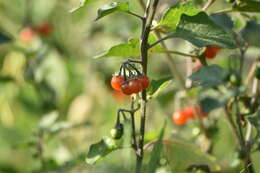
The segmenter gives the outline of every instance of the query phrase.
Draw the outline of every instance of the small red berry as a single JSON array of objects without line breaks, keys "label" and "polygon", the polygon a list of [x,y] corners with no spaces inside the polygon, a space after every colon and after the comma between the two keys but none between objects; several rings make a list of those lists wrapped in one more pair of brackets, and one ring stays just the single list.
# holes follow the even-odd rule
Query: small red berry
[{"label": "small red berry", "polygon": [[35,33],[33,29],[29,27],[25,27],[27,28],[22,29],[19,35],[19,36],[22,41],[27,42],[31,41],[35,35]]},{"label": "small red berry", "polygon": [[131,95],[133,93],[128,81],[126,83],[125,81],[122,85],[121,83],[121,89],[123,93],[127,95]]},{"label": "small red berry", "polygon": [[129,81],[129,86],[132,92],[133,93],[137,93],[141,91],[142,89],[142,85],[139,80],[135,79]]},{"label": "small red berry", "polygon": [[193,106],[189,106],[185,108],[184,107],[183,112],[187,118],[194,118],[194,107]]},{"label": "small red berry", "polygon": [[212,59],[218,54],[216,53],[222,49],[219,47],[213,46],[209,46],[207,47],[206,48],[206,49],[204,53],[205,58],[210,59]]},{"label": "small red berry", "polygon": [[124,81],[124,77],[120,76],[113,76],[111,80],[111,84],[112,88],[118,91],[121,91],[121,85]]},{"label": "small red berry", "polygon": [[45,23],[41,25],[37,27],[36,27],[35,31],[42,36],[47,36],[51,33],[52,29],[52,25],[48,23]]},{"label": "small red berry", "polygon": [[175,124],[180,125],[185,125],[187,121],[188,117],[186,117],[185,113],[181,110],[177,110],[179,111],[174,112],[172,116],[172,120]]},{"label": "small red berry", "polygon": [[140,81],[140,82],[142,86],[142,90],[143,89],[149,88],[148,87],[150,83],[149,78],[145,75],[142,76],[137,79]]}]

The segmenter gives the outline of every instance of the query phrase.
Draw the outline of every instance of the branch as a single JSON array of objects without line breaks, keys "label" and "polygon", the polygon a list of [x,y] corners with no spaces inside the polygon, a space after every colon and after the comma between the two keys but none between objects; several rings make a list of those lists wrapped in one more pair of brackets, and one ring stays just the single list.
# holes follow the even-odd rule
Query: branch
[{"label": "branch", "polygon": [[143,17],[130,11],[127,12],[127,13],[140,19],[143,21],[145,19]]}]

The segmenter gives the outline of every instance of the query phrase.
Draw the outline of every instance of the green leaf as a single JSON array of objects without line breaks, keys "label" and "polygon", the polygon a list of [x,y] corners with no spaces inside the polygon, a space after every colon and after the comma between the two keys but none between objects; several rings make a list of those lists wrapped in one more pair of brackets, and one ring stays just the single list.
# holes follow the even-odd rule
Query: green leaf
[{"label": "green leaf", "polygon": [[0,44],[6,43],[11,41],[12,39],[6,35],[1,32],[0,33]]},{"label": "green leaf", "polygon": [[110,138],[106,138],[104,139],[103,139],[97,143],[91,145],[89,151],[87,155],[86,161],[87,163],[92,165],[101,160],[107,155],[113,151],[119,148],[118,147],[116,144],[114,139]]},{"label": "green leaf", "polygon": [[202,112],[209,112],[213,110],[222,106],[223,106],[223,102],[218,100],[218,99],[211,97],[206,97],[200,100],[200,104],[202,108]]},{"label": "green leaf", "polygon": [[15,82],[15,78],[14,78],[11,76],[0,76],[0,83],[6,83],[11,82]]},{"label": "green leaf", "polygon": [[96,19],[97,20],[103,17],[116,12],[128,12],[129,10],[129,6],[128,2],[113,2],[108,5],[105,5],[105,6],[99,9],[98,10],[98,15]]},{"label": "green leaf", "polygon": [[219,66],[217,65],[211,65],[209,66],[205,66],[201,68],[197,71],[192,74],[192,75],[188,77],[195,82],[196,82],[200,85],[204,87],[211,87],[219,85],[223,83],[223,79],[225,75],[225,70]]},{"label": "green leaf", "polygon": [[56,121],[58,119],[59,115],[57,111],[52,111],[54,112],[51,112],[47,114],[44,115],[39,124],[39,127],[42,129],[47,129],[51,127]]},{"label": "green leaf", "polygon": [[241,32],[241,34],[244,40],[251,46],[253,46],[260,47],[260,41],[259,43],[260,37],[260,24],[259,24],[254,21],[248,21],[246,24],[246,25]]},{"label": "green leaf", "polygon": [[180,2],[173,6],[168,9],[164,14],[160,22],[157,27],[162,27],[169,31],[174,31],[176,28],[177,24],[178,24],[182,14],[185,14],[191,16],[196,14],[201,11],[200,10],[196,8],[192,2],[182,3]]},{"label": "green leaf", "polygon": [[254,137],[254,141],[256,142],[260,136],[260,110],[258,110],[255,114],[255,115],[248,117],[249,122],[255,127],[256,131],[256,136]]},{"label": "green leaf", "polygon": [[242,0],[244,1],[240,1],[234,4],[232,8],[232,11],[249,12],[259,13],[260,11],[260,2],[255,1],[251,0]]},{"label": "green leaf", "polygon": [[152,80],[149,88],[148,89],[147,94],[148,92],[148,98],[154,98],[158,96],[160,92],[164,91],[163,90],[169,86],[172,81],[172,78],[170,77],[166,77],[158,80]]},{"label": "green leaf", "polygon": [[[136,57],[140,56],[140,39],[136,38],[130,38],[127,43],[123,43],[113,46],[107,51],[106,51],[103,53],[94,57],[95,58],[101,58],[118,56],[121,57]],[[157,45],[149,49],[149,53],[162,52],[164,49],[159,46],[161,45]],[[152,34],[150,34],[148,40],[149,43],[151,43],[155,41],[156,39],[154,35]]]},{"label": "green leaf", "polygon": [[203,165],[208,166],[211,171],[219,171],[220,169],[219,165],[217,165],[214,158],[207,154],[200,151],[200,149],[191,145],[187,143],[174,141],[164,141],[164,153],[166,157],[166,159],[169,161],[169,165],[171,169],[171,172],[182,173],[186,173],[187,168],[188,168],[192,165]]},{"label": "green leaf", "polygon": [[198,47],[204,47],[212,45],[212,46],[216,46],[224,48],[236,48],[236,46],[233,38],[231,33],[226,32],[223,28],[214,23],[210,18],[205,12],[201,12],[194,16],[189,16],[184,14],[182,15],[179,23],[177,26],[176,32],[173,33],[168,36],[171,37],[178,37],[188,41]]},{"label": "green leaf", "polygon": [[82,9],[86,7],[90,4],[96,1],[97,0],[80,0],[80,1],[79,5],[70,10],[71,14],[72,13],[78,10]]},{"label": "green leaf", "polygon": [[161,153],[162,151],[163,144],[162,142],[166,126],[166,121],[165,121],[163,126],[160,132],[157,142],[155,144],[151,153],[151,157],[149,162],[147,168],[146,172],[149,173],[153,173],[155,172],[157,167],[157,163],[159,162]]}]

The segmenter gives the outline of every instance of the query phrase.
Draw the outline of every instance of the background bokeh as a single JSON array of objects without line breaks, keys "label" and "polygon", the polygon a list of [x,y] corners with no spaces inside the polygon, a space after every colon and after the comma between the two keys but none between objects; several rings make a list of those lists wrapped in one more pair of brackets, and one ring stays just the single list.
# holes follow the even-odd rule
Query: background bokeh
[{"label": "background bokeh", "polygon": [[[113,73],[117,72],[120,64],[125,59],[121,58],[93,59],[95,55],[99,54],[113,45],[124,42],[131,37],[140,37],[140,22],[131,16],[119,13],[105,17],[99,21],[95,21],[97,9],[110,1],[98,1],[88,7],[73,13],[68,13],[72,8],[78,5],[79,0],[0,0],[0,31],[12,37],[13,42],[0,45],[0,173],[14,173],[43,172],[41,165],[44,161],[50,172],[93,172],[98,173],[133,172],[134,162],[134,155],[131,150],[118,151],[114,152],[102,161],[93,166],[87,165],[84,160],[89,146],[104,136],[109,135],[109,131],[114,125],[118,108],[128,107],[130,103],[130,98],[112,90],[110,86],[110,80]],[[197,141],[198,129],[195,123],[190,122],[184,127],[178,127],[171,123],[171,116],[173,111],[185,106],[186,100],[175,81],[154,100],[149,102],[146,141],[152,140],[156,137],[165,119],[168,121],[166,138],[178,138],[192,142]],[[213,152],[219,162],[226,172],[236,173],[240,171],[239,161],[234,153],[236,146],[228,125],[225,121],[222,111],[218,109],[210,114],[209,123],[215,123],[217,131],[213,137],[215,143]],[[230,24],[230,18],[224,15],[215,17],[216,22],[228,28],[232,28],[243,35],[249,42],[251,47],[246,55],[246,67],[260,55],[259,43],[260,33],[260,15],[245,16],[238,14],[232,14],[235,22]],[[170,76],[171,73],[163,54],[154,54],[149,59],[148,75],[153,79]],[[236,62],[236,50],[222,50],[216,59],[210,62],[225,66],[230,60]],[[177,39],[166,41],[171,49],[187,52],[191,49],[191,44]],[[47,23],[51,26],[50,32],[47,36],[35,33],[23,34],[30,29]],[[186,65],[192,63],[183,57],[175,56],[177,66],[184,76],[186,76]],[[218,1],[208,11],[214,11],[229,6],[223,1]],[[260,172],[260,156],[259,151],[252,154],[256,169]],[[137,13],[142,14],[142,10],[137,2],[131,0],[131,7]],[[161,13],[173,1],[162,3],[159,9]],[[199,4],[204,2],[200,0],[195,2]],[[161,168],[160,172],[168,172]],[[43,132],[42,128],[49,130]]]}]

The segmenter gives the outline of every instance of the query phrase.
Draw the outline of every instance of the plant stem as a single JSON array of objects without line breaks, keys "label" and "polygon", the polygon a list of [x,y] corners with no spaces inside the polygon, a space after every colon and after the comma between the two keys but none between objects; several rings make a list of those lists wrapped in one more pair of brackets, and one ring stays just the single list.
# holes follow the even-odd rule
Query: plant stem
[{"label": "plant stem", "polygon": [[[152,22],[154,18],[155,14],[158,4],[159,0],[154,0],[152,1],[148,0],[146,6],[143,23],[142,30],[141,43],[141,47],[140,52],[141,50],[142,68],[143,72],[146,76],[147,72],[148,56],[149,43],[148,45],[148,39],[151,29]],[[144,144],[145,127],[146,115],[146,107],[147,97],[146,90],[142,90],[141,110],[141,114],[140,131],[140,135],[137,155],[136,164],[136,173],[141,173],[142,171],[142,164],[144,153],[144,148],[143,150]]]}]

